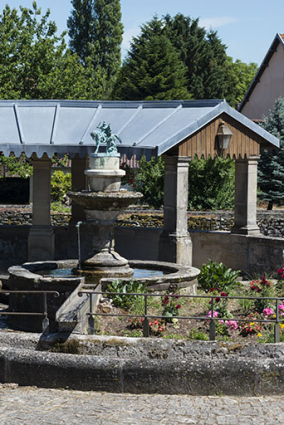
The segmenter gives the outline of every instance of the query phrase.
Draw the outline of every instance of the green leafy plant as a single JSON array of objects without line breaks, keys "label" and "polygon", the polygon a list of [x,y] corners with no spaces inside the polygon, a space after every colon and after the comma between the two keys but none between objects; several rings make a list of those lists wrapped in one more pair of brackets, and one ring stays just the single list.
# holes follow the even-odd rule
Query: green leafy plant
[{"label": "green leafy plant", "polygon": [[236,283],[236,279],[238,278],[240,271],[234,271],[226,266],[222,263],[212,262],[214,261],[210,260],[208,262],[203,264],[201,268],[200,274],[198,278],[198,282],[201,287],[206,293],[211,290],[222,291],[226,291],[230,288]]},{"label": "green leafy plant", "polygon": [[118,279],[107,286],[107,292],[116,292],[120,294],[114,295],[109,295],[113,300],[114,306],[118,307],[122,307],[128,309],[132,306],[133,302],[139,298],[143,298],[138,295],[123,295],[129,293],[143,293],[145,290],[145,284],[138,281],[131,280],[126,282],[122,282],[122,281]]},{"label": "green leafy plant", "polygon": [[156,159],[152,157],[150,161],[147,161],[144,155],[139,162],[139,169],[136,180],[133,181],[132,185],[135,185],[137,191],[141,192],[143,195],[143,202],[147,203],[151,206],[155,208],[159,208],[163,204],[164,190],[164,163],[162,157],[159,157]]},{"label": "green leafy plant", "polygon": [[53,174],[51,178],[51,196],[53,201],[60,201],[62,200],[64,195],[70,190],[71,190],[71,175],[72,174],[68,173],[65,174],[63,171],[58,170],[53,173]]},{"label": "green leafy plant", "polygon": [[12,153],[9,157],[5,157],[2,152],[1,154],[0,152],[0,165],[4,166],[7,173],[10,177],[15,176],[25,178],[29,177],[33,172],[32,162],[31,158],[26,157],[24,153],[18,158],[13,154]]},{"label": "green leafy plant", "polygon": [[189,338],[192,340],[199,340],[208,341],[209,339],[209,337],[203,332],[199,331],[196,329],[192,329],[189,334]]}]

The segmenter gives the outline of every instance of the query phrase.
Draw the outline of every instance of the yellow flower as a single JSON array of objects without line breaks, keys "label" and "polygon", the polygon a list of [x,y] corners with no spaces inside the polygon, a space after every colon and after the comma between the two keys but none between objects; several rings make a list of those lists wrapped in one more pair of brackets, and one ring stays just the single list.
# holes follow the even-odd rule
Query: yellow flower
[{"label": "yellow flower", "polygon": [[276,315],[274,313],[273,318],[276,318]]},{"label": "yellow flower", "polygon": [[255,336],[260,337],[263,335],[260,333],[259,333]]},{"label": "yellow flower", "polygon": [[283,329],[284,328],[284,324],[279,324],[280,328]]},{"label": "yellow flower", "polygon": [[255,322],[251,322],[250,325],[250,326],[254,326],[255,324]]}]

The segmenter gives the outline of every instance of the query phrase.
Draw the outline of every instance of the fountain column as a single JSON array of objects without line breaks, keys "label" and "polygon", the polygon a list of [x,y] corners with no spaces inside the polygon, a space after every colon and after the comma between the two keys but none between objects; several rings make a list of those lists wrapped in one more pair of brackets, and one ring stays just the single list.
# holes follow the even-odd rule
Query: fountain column
[{"label": "fountain column", "polygon": [[92,242],[93,252],[86,257],[82,257],[81,266],[75,273],[87,275],[94,283],[103,277],[131,277],[134,271],[128,266],[128,261],[117,253],[114,248],[114,230],[116,218],[130,205],[142,196],[140,193],[123,191],[120,190],[121,178],[125,175],[125,171],[119,169],[120,154],[113,152],[111,153],[95,153],[90,155],[89,168],[84,172],[88,179],[88,190],[68,193],[72,200],[83,206],[86,214],[86,225],[89,226],[92,237]]}]

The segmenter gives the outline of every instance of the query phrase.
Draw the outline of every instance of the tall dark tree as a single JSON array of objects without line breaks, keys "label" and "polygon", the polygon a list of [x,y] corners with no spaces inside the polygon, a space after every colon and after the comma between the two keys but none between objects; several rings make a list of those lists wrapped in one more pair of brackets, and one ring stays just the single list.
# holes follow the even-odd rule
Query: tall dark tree
[{"label": "tall dark tree", "polygon": [[[135,80],[134,75],[140,68],[143,61],[144,67],[148,57],[144,54],[147,48],[146,43],[152,43],[153,37],[167,37],[171,44],[179,60],[185,68],[185,75],[187,82],[187,93],[190,93],[193,98],[198,99],[227,98],[231,105],[235,106],[236,102],[243,96],[243,85],[247,89],[253,77],[251,73],[247,79],[247,69],[236,66],[230,60],[226,53],[226,47],[221,41],[215,31],[207,31],[199,26],[198,19],[192,19],[181,14],[172,17],[167,15],[160,19],[156,16],[149,22],[141,27],[141,34],[137,37],[133,39],[130,50],[121,70],[120,76],[117,82],[114,94],[121,99],[125,98],[134,98],[134,93],[131,97],[130,90],[130,86],[125,93],[125,82]],[[231,93],[233,86],[234,87],[233,96]],[[231,77],[235,84],[231,84]],[[133,90],[135,91],[134,83],[132,84]],[[136,66],[137,71],[133,70]]]},{"label": "tall dark tree", "polygon": [[262,152],[259,162],[258,168],[259,172],[258,177],[259,187],[261,191],[259,197],[264,200],[268,201],[268,209],[272,210],[274,203],[279,205],[284,204],[284,98],[280,98],[276,100],[274,108],[270,113],[270,115],[264,119],[263,127],[272,134],[279,138],[280,142],[279,150],[275,149],[276,150],[267,149]]},{"label": "tall dark tree", "polygon": [[119,99],[136,100],[158,100],[181,99],[186,99],[190,97],[187,91],[187,84],[185,75],[186,69],[181,60],[178,53],[173,47],[167,36],[162,33],[161,21],[156,18],[148,25],[143,25],[141,32],[141,36],[134,39],[130,52],[123,65],[114,93],[114,97]]},{"label": "tall dark tree", "polygon": [[123,26],[121,22],[121,9],[120,0],[72,0],[73,9],[67,23],[69,31],[70,43],[70,47],[73,52],[78,54],[85,67],[91,61],[95,74],[103,74],[107,83],[105,85],[106,91],[105,95],[107,96],[111,89],[115,81],[121,62],[121,46],[123,30]]},{"label": "tall dark tree", "polygon": [[207,32],[204,28],[199,27],[198,19],[192,19],[181,14],[178,14],[172,18],[169,14],[164,17],[165,23],[165,30],[174,46],[181,54],[181,58],[187,67],[188,89],[196,99],[213,98],[224,98],[224,83],[225,74],[224,65],[227,58],[226,51],[226,47],[218,37],[216,32],[212,31]]},{"label": "tall dark tree", "polygon": [[187,91],[186,69],[180,58],[180,56],[171,43],[169,39],[163,32],[162,26],[163,22],[156,17],[150,23],[142,26],[141,35],[133,40],[128,56],[125,60],[118,79],[113,95],[116,99],[139,100],[158,100],[181,99],[187,99],[191,97]]}]

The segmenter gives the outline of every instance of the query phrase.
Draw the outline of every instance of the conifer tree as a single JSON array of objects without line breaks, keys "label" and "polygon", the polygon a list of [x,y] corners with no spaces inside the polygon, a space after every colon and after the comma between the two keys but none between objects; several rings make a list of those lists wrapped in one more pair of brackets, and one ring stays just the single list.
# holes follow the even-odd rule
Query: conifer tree
[{"label": "conifer tree", "polygon": [[179,54],[173,46],[168,37],[163,33],[162,26],[162,21],[155,18],[150,23],[142,26],[141,35],[134,39],[130,50],[128,56],[125,60],[118,79],[113,95],[115,99],[138,100],[156,100],[187,99],[191,97],[187,91],[186,69],[180,58]]},{"label": "conifer tree", "polygon": [[259,196],[263,200],[268,201],[268,208],[270,211],[275,203],[279,205],[284,204],[284,98],[278,98],[275,103],[274,109],[270,111],[270,115],[264,119],[263,127],[278,138],[279,138],[280,142],[279,150],[265,149],[262,153],[259,161],[258,170],[258,179],[259,187],[261,192]]}]

